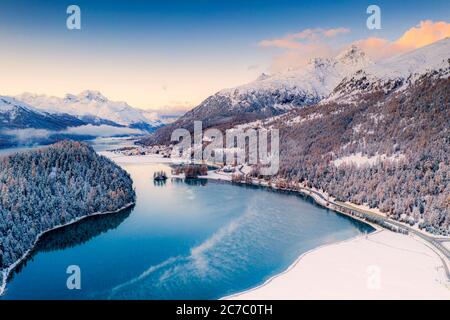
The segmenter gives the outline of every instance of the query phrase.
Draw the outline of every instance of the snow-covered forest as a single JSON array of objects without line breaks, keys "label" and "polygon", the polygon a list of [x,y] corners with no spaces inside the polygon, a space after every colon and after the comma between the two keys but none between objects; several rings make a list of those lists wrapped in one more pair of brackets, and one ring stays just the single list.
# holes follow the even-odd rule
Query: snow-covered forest
[{"label": "snow-covered forest", "polygon": [[[60,225],[66,224],[75,219],[99,212],[115,211],[135,201],[135,194],[130,176],[122,169],[107,158],[97,155],[91,147],[83,143],[65,141],[40,150],[26,152],[0,158],[0,271],[9,267],[24,255],[33,245],[39,234]],[[0,272],[0,284],[2,280],[3,272]]]},{"label": "snow-covered forest", "polygon": [[[450,79],[439,77],[434,74],[428,74],[407,89],[400,92],[392,92],[380,91],[361,96],[356,103],[338,103],[332,102],[316,107],[309,107],[294,113],[290,113],[266,125],[281,128],[281,167],[280,174],[288,180],[306,182],[313,187],[324,190],[341,201],[350,201],[354,203],[377,207],[392,218],[409,223],[437,234],[450,234],[450,228],[450,109]],[[360,163],[355,160],[364,159],[371,160]],[[339,159],[348,161],[335,161]]]}]

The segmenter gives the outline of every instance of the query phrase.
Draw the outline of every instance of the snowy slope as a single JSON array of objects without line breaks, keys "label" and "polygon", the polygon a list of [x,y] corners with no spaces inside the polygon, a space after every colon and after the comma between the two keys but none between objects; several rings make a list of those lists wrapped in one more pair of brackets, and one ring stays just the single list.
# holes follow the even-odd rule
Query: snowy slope
[{"label": "snowy slope", "polygon": [[244,116],[248,118],[262,118],[280,114],[295,108],[317,103],[329,95],[338,83],[346,76],[372,63],[365,54],[357,46],[352,46],[333,58],[320,58],[312,59],[305,67],[276,74],[270,76],[264,74],[253,82],[230,89],[224,89],[206,99],[198,106],[179,119],[175,124],[190,122],[194,120],[203,120],[207,126],[224,123]]},{"label": "snowy slope", "polygon": [[190,127],[195,119],[202,121],[204,128],[214,126],[227,126],[236,122],[252,121],[256,119],[267,118],[281,114],[293,109],[315,104],[328,96],[339,82],[346,76],[352,74],[357,70],[372,64],[369,58],[357,46],[351,46],[334,58],[314,58],[305,67],[272,75],[263,74],[256,80],[250,83],[233,88],[222,90],[204,100],[200,105],[188,112],[173,123],[158,130],[154,135],[143,141],[144,144],[165,143],[170,139],[171,132],[178,127]]},{"label": "snowy slope", "polygon": [[35,128],[53,130],[60,130],[72,126],[79,126],[85,124],[79,119],[73,116],[66,114],[53,114],[44,112],[14,98],[5,96],[0,96],[0,129],[12,129]]},{"label": "snowy slope", "polygon": [[77,117],[84,120],[90,119],[99,123],[105,120],[113,122],[120,125],[145,129],[147,130],[161,126],[162,122],[155,115],[149,116],[148,112],[138,109],[132,107],[125,102],[111,101],[100,93],[96,91],[86,90],[77,95],[68,94],[63,98],[25,93],[16,98],[27,103],[39,109],[52,113],[66,113]]},{"label": "snowy slope", "polygon": [[234,102],[233,107],[239,107],[239,95],[251,94],[257,92],[264,92],[271,93],[280,90],[286,90],[293,94],[308,96],[313,100],[320,99],[327,96],[344,77],[372,64],[369,58],[357,46],[351,46],[334,58],[317,58],[311,59],[305,67],[298,69],[280,73],[270,76],[263,74],[255,81],[235,88],[222,90],[218,94],[231,96]]},{"label": "snowy slope", "polygon": [[405,78],[412,74],[420,75],[428,72],[432,70],[438,70],[448,66],[448,59],[450,59],[450,37],[408,53],[381,61],[365,69],[366,73],[378,78],[384,79],[399,78]]},{"label": "snowy slope", "polygon": [[222,100],[228,98],[230,103],[229,107],[232,109],[244,109],[256,105],[261,105],[262,108],[273,108],[282,111],[301,106],[315,103],[328,96],[336,86],[344,77],[354,73],[356,71],[372,64],[370,60],[357,46],[352,46],[334,58],[319,58],[311,59],[305,67],[276,74],[271,76],[265,75],[260,76],[256,81],[237,87],[220,91],[214,96],[220,96]]},{"label": "snowy slope", "polygon": [[429,73],[439,77],[448,77],[450,73],[449,65],[450,63],[450,37],[402,55],[383,60],[364,68],[349,76],[345,77],[339,85],[333,91],[328,99],[323,102],[336,101],[350,101],[358,95],[362,93],[367,93],[379,90],[387,92],[399,89],[404,88],[413,83],[423,75]]},{"label": "snowy slope", "polygon": [[19,109],[23,109],[31,112],[35,112],[39,114],[44,114],[44,112],[40,111],[37,109],[12,97],[6,96],[0,96],[0,113],[4,113],[18,111]]}]

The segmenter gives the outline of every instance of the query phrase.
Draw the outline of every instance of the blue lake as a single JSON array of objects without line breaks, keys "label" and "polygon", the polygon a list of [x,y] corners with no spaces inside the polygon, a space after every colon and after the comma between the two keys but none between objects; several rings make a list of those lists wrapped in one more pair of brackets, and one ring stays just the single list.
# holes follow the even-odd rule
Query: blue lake
[{"label": "blue lake", "polygon": [[[276,192],[261,188],[241,186],[218,182],[197,180],[187,183],[181,180],[168,180],[165,184],[156,185],[152,179],[154,170],[171,171],[167,165],[156,164],[123,165],[132,176],[137,194],[137,202],[135,207],[124,212],[102,216],[91,217],[81,222],[46,234],[41,240],[30,258],[18,268],[9,281],[4,299],[215,299],[259,285],[272,276],[286,269],[301,254],[318,246],[350,238],[373,229],[367,225],[318,206],[310,199],[294,194]],[[81,270],[81,290],[68,290],[66,286],[68,275],[65,270],[71,265],[78,265]]]}]

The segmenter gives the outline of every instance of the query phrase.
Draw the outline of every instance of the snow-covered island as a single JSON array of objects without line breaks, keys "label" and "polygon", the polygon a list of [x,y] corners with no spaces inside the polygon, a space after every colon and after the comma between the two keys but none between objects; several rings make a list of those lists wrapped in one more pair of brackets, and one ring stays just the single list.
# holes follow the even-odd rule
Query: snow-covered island
[{"label": "snow-covered island", "polygon": [[92,148],[84,143],[65,141],[42,149],[20,153],[0,158],[0,295],[5,289],[9,274],[22,260],[26,258],[40,237],[45,233],[56,228],[76,222],[86,217],[94,215],[120,211],[132,205],[135,201],[135,194],[132,181],[128,173],[113,162],[106,158],[97,154]]}]

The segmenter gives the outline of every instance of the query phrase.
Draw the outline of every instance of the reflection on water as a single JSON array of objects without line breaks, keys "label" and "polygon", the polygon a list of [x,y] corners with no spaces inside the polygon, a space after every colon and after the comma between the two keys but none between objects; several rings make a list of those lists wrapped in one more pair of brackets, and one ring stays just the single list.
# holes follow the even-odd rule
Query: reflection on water
[{"label": "reflection on water", "polygon": [[153,182],[154,186],[161,187],[165,186],[167,182],[166,179],[160,180],[153,179]]},{"label": "reflection on water", "polygon": [[190,186],[206,186],[208,182],[208,179],[202,178],[192,178],[188,179],[180,178],[172,178],[173,183],[183,183]]},{"label": "reflection on water", "polygon": [[98,215],[88,217],[76,223],[65,226],[46,233],[42,236],[29,256],[15,268],[14,272],[10,274],[11,279],[23,269],[27,265],[28,261],[32,261],[35,255],[39,254],[41,252],[48,252],[70,248],[83,244],[100,235],[111,230],[116,229],[130,214],[133,208],[131,208],[112,214]]},{"label": "reflection on water", "polygon": [[61,250],[82,244],[101,234],[117,228],[126,218],[128,218],[133,208],[130,208],[117,213],[102,215],[98,215],[86,218],[77,223],[57,229],[50,233],[46,233],[39,242],[36,247],[36,251],[48,251]]}]

